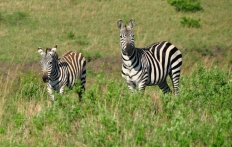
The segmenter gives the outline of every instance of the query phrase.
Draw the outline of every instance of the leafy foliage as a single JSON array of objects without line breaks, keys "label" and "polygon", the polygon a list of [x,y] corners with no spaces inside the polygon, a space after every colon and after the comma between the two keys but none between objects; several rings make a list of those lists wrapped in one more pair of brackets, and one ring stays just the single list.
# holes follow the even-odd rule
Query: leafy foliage
[{"label": "leafy foliage", "polygon": [[180,146],[187,145],[187,146],[199,144],[205,145],[220,146],[231,146],[230,140],[225,139],[229,137],[229,132],[227,131],[232,129],[231,124],[232,122],[231,111],[232,113],[231,104],[232,85],[231,82],[232,75],[228,72],[221,72],[216,66],[213,70],[208,70],[200,66],[197,71],[192,74],[191,76],[185,77],[181,79],[181,92],[180,96],[176,99],[171,99],[167,96],[163,96],[162,100],[164,113],[168,119],[162,127],[164,127],[163,129],[168,131],[169,140],[170,145],[175,142]]},{"label": "leafy foliage", "polygon": [[199,18],[198,20],[194,19],[185,17],[182,17],[180,22],[182,22],[180,23],[184,26],[190,27],[189,28],[193,27],[198,28],[200,27],[200,22],[199,24],[200,20]]},{"label": "leafy foliage", "polygon": [[68,32],[67,36],[69,39],[73,39],[75,36],[73,32],[71,31],[69,32]]},{"label": "leafy foliage", "polygon": [[[204,9],[200,6],[200,2],[197,2],[197,0],[167,0],[170,4],[176,8],[176,11],[193,12],[200,11],[198,10],[202,10]],[[182,17],[180,23],[184,26],[186,26],[190,28],[191,27],[199,28],[200,26],[200,19],[197,20],[195,19],[184,17]]]},{"label": "leafy foliage", "polygon": [[171,5],[175,7],[176,11],[182,11],[186,12],[188,11],[195,12],[200,10],[204,10],[203,9],[200,5],[200,2],[197,2],[197,0],[167,0]]}]

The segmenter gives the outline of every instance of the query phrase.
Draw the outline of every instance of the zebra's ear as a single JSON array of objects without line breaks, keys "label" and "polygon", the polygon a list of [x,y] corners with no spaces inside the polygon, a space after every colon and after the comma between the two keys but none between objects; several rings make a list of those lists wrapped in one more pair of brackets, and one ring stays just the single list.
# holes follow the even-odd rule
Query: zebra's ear
[{"label": "zebra's ear", "polygon": [[41,57],[44,53],[44,52],[41,47],[38,47],[38,53],[40,53]]},{"label": "zebra's ear", "polygon": [[56,44],[55,47],[51,49],[51,51],[56,52],[57,46]]},{"label": "zebra's ear", "polygon": [[123,22],[120,18],[117,22],[117,25],[120,30],[123,26]]},{"label": "zebra's ear", "polygon": [[132,28],[133,28],[135,24],[135,20],[131,19],[129,23],[129,27]]}]

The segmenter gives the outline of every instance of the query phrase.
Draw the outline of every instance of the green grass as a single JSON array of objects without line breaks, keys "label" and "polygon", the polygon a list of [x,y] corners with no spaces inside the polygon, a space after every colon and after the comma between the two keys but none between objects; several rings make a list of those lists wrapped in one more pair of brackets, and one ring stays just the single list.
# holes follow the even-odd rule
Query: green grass
[{"label": "green grass", "polygon": [[[73,1],[75,0],[68,1],[60,0],[55,2],[51,1],[41,1],[37,2],[22,0],[16,3],[13,1],[5,1],[1,2],[2,8],[0,12],[1,16],[1,26],[0,41],[2,50],[0,52],[0,61],[11,61],[11,57],[15,55],[14,62],[21,62],[29,54],[27,61],[37,61],[40,57],[35,54],[38,47],[51,47],[57,44],[61,50],[60,54],[70,49],[79,51],[80,47],[89,52],[94,50],[98,50],[102,52],[104,56],[117,56],[120,54],[119,43],[119,32],[116,23],[118,19],[122,19],[126,22],[132,18],[135,19],[136,25],[134,29],[135,33],[135,44],[139,47],[143,47],[158,41],[168,40],[177,46],[182,50],[197,48],[211,48],[217,45],[221,47],[227,47],[232,46],[231,40],[232,36],[230,24],[232,23],[230,17],[232,15],[230,9],[231,3],[225,0],[219,2],[205,1],[201,1],[201,5],[205,10],[194,13],[176,12],[170,4],[166,1],[158,0],[154,2],[147,1],[135,2],[130,0],[125,2],[119,1]],[[182,28],[180,22],[183,15],[189,18],[196,18],[201,20],[201,28],[196,29]],[[69,39],[68,35],[70,32],[75,36]]]},{"label": "green grass", "polygon": [[19,87],[15,89],[17,93],[9,94],[5,102],[3,109],[5,113],[1,116],[0,132],[1,140],[0,145],[35,146],[173,146],[231,146],[232,117],[231,116],[232,74],[228,71],[220,71],[217,67],[207,70],[200,65],[193,74],[181,77],[180,94],[176,97],[170,94],[166,95],[161,94],[161,90],[156,87],[148,87],[144,95],[139,93],[132,95],[128,90],[124,81],[113,79],[106,79],[104,73],[97,74],[95,82],[84,94],[82,103],[78,103],[78,97],[74,91],[66,91],[65,95],[56,94],[57,101],[46,101],[50,98],[46,93],[45,85],[41,82],[37,83],[34,81],[39,81],[33,73],[25,75],[19,78],[18,83]]},{"label": "green grass", "polygon": [[[204,11],[198,11],[193,13],[181,11],[177,12],[168,2],[163,0],[134,2],[136,1],[79,0],[37,1],[24,0],[16,1],[10,0],[1,2],[0,19],[0,61],[1,65],[0,72],[0,146],[226,146],[231,146],[232,103],[232,77],[231,72],[232,54],[231,9],[232,3],[226,0],[216,1],[205,0],[199,2]],[[180,83],[180,94],[176,97],[170,94],[164,96],[158,86],[147,87],[144,94],[131,94],[121,76],[121,58],[119,42],[119,32],[116,23],[119,18],[126,22],[132,18],[136,20],[134,30],[136,47],[144,47],[154,42],[166,40],[171,42],[179,48],[183,55],[183,65]],[[87,66],[87,76],[86,91],[83,97],[83,102],[79,103],[75,90],[66,89],[64,95],[55,94],[58,99],[54,102],[50,100],[46,90],[46,86],[41,79],[41,69],[39,64],[40,56],[37,52],[37,47],[52,47],[57,44],[59,56],[68,50],[81,51],[88,61]],[[180,21],[183,16],[187,18],[196,18],[200,20],[200,28],[182,27]]]}]

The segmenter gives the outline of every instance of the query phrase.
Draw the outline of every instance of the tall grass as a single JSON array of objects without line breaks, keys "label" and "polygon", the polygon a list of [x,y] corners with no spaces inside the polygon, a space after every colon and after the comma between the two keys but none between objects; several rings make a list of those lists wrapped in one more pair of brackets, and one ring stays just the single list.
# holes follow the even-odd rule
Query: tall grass
[{"label": "tall grass", "polygon": [[176,97],[170,94],[163,95],[157,87],[149,87],[144,95],[139,93],[131,95],[124,81],[115,79],[106,79],[104,73],[97,74],[95,83],[86,91],[83,97],[83,102],[79,103],[77,94],[73,91],[66,90],[65,95],[56,94],[57,100],[50,102],[43,84],[32,74],[26,74],[19,78],[17,92],[8,95],[3,108],[5,113],[2,114],[0,126],[0,135],[2,139],[0,145],[5,146],[173,146],[231,146],[230,136],[232,119],[231,114],[232,74],[228,71],[221,71],[216,67],[209,70],[199,66],[197,71],[190,75],[181,77],[180,94]]}]

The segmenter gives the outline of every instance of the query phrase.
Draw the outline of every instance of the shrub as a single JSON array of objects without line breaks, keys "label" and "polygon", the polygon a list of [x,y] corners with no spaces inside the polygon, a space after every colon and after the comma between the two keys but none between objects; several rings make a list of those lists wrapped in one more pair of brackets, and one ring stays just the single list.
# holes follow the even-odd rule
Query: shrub
[{"label": "shrub", "polygon": [[67,36],[69,39],[73,39],[75,36],[73,32],[71,31],[69,32],[68,32]]},{"label": "shrub", "polygon": [[192,27],[196,28],[199,28],[200,26],[200,22],[199,24],[200,20],[199,18],[198,20],[194,19],[185,17],[182,17],[181,20],[181,24],[184,26],[186,26],[190,28],[190,27],[194,28]]},{"label": "shrub", "polygon": [[231,105],[232,86],[231,82],[231,74],[228,72],[219,70],[217,67],[209,70],[201,66],[199,66],[197,70],[192,74],[181,79],[180,93],[177,98],[172,97],[169,95],[163,95],[161,100],[163,105],[162,106],[164,112],[162,115],[167,116],[167,121],[160,127],[162,128],[158,135],[164,136],[166,137],[162,138],[167,140],[165,143],[167,146],[175,144],[174,146],[193,146],[197,145],[202,146],[232,146],[228,138],[232,128],[231,127],[232,120],[231,113],[232,112]]},{"label": "shrub", "polygon": [[185,12],[189,11],[194,12],[201,10],[202,10],[204,9],[200,6],[200,2],[196,2],[196,0],[167,0],[171,5],[175,7],[176,11],[185,11]]}]

